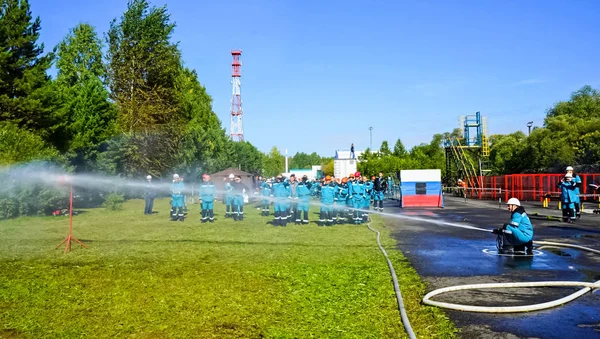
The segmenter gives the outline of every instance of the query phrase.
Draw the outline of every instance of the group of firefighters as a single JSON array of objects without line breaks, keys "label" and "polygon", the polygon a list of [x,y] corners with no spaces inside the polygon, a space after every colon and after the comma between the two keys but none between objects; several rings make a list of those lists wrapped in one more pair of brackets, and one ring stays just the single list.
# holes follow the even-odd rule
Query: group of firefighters
[{"label": "group of firefighters", "polygon": [[328,175],[319,181],[309,181],[307,176],[303,176],[299,181],[293,173],[288,179],[279,175],[273,179],[267,179],[263,181],[260,188],[261,202],[260,208],[263,216],[269,216],[271,201],[274,208],[274,215],[273,226],[286,226],[289,221],[298,224],[309,224],[309,208],[313,197],[320,201],[318,226],[330,226],[334,224],[343,224],[350,220],[357,225],[367,221],[371,203],[376,211],[383,211],[383,202],[388,184],[381,171],[378,177],[372,176],[370,180],[367,176],[361,176],[360,171],[343,178],[334,178]]},{"label": "group of firefighters", "polygon": [[[318,225],[323,226],[330,226],[334,224],[343,224],[350,220],[357,225],[367,221],[371,204],[376,211],[383,211],[383,203],[388,186],[388,182],[381,171],[378,177],[373,176],[369,179],[358,171],[344,178],[333,178],[328,175],[320,180],[309,181],[306,175],[298,181],[293,173],[288,179],[280,175],[272,179],[264,179],[260,184],[260,209],[263,216],[271,216],[271,205],[273,205],[274,219],[272,223],[276,226],[286,226],[290,221],[298,225],[309,223],[309,208],[312,202],[320,207]],[[225,218],[231,218],[236,221],[242,221],[244,217],[245,196],[249,192],[249,188],[242,182],[241,177],[230,174],[224,185],[223,202],[226,206]],[[214,202],[217,197],[217,190],[209,175],[204,173],[198,192],[200,207],[201,223],[214,222]],[[171,203],[170,218],[174,221],[183,221],[187,213],[186,190],[183,180],[178,174],[174,174],[170,189],[171,193]],[[152,214],[152,207],[155,194],[149,175],[146,196],[145,214]]]}]

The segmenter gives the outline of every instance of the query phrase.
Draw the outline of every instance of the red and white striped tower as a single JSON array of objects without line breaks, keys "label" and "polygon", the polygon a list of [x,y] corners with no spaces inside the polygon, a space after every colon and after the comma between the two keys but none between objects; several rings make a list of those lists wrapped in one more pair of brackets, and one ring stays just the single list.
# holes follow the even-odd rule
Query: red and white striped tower
[{"label": "red and white striped tower", "polygon": [[233,58],[232,65],[232,87],[231,110],[231,114],[230,137],[232,140],[243,141],[244,139],[243,135],[242,114],[241,85],[240,74],[241,66],[240,58],[242,51],[240,50],[232,50],[231,54]]}]

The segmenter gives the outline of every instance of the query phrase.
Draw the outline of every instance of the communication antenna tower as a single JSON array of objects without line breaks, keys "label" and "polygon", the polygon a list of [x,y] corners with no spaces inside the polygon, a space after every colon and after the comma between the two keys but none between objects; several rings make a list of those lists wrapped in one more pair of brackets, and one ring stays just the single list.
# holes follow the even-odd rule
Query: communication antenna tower
[{"label": "communication antenna tower", "polygon": [[235,141],[243,141],[244,139],[243,135],[242,114],[241,85],[241,66],[240,57],[243,51],[239,50],[232,50],[231,54],[233,58],[232,65],[232,87],[231,110],[230,138]]}]

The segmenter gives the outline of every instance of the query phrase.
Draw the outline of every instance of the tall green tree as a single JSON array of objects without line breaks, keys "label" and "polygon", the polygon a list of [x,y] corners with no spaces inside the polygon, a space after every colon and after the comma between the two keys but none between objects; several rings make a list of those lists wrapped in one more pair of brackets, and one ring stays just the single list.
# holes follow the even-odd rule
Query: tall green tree
[{"label": "tall green tree", "polygon": [[320,165],[323,159],[315,152],[309,154],[302,152],[298,152],[290,159],[290,163],[289,165],[290,169],[310,169],[314,166]]},{"label": "tall green tree", "polygon": [[58,71],[56,82],[61,98],[62,106],[60,110],[64,143],[59,148],[63,151],[68,151],[77,158],[78,165],[85,168],[84,164],[94,162],[99,145],[113,135],[115,126],[115,111],[108,99],[108,91],[104,88],[102,80],[105,74],[102,62],[101,42],[92,26],[85,24],[78,24],[57,47],[57,60],[56,64]]},{"label": "tall green tree", "polygon": [[1,0],[0,5],[0,121],[10,121],[15,123],[19,126],[37,134],[47,141],[53,139],[53,128],[55,120],[52,114],[55,100],[50,84],[50,79],[46,73],[50,66],[53,57],[52,53],[43,56],[44,44],[38,44],[41,26],[39,17],[33,19],[28,0]]},{"label": "tall green tree", "polygon": [[118,131],[124,134],[124,151],[131,155],[123,166],[126,175],[141,175],[148,172],[165,173],[177,165],[178,151],[182,137],[185,133],[185,116],[179,112],[180,104],[177,81],[182,71],[178,46],[170,41],[175,25],[170,20],[166,7],[150,7],[146,0],[129,0],[127,9],[119,21],[112,20],[107,36],[108,48],[108,72],[107,77],[112,99],[117,105],[117,123]]},{"label": "tall green tree", "polygon": [[399,139],[398,138],[394,146],[393,155],[397,157],[402,157],[406,156],[407,152],[405,147],[401,140]]},{"label": "tall green tree", "polygon": [[262,160],[263,170],[263,175],[267,177],[275,176],[280,173],[282,173],[285,169],[285,158],[283,154],[279,150],[277,147],[273,147],[269,153],[264,155]]},{"label": "tall green tree", "polygon": [[[212,99],[200,83],[196,72],[185,67],[177,79],[177,89],[179,105],[179,112],[187,122],[185,133],[179,146],[179,162],[182,172],[191,173],[212,173],[230,166],[243,165],[235,163],[240,159],[233,159],[236,155],[233,147],[235,147],[227,137],[216,114],[212,111]],[[261,153],[257,151],[259,158]],[[244,162],[243,167],[247,166]]]},{"label": "tall green tree", "polygon": [[379,151],[381,156],[388,156],[392,154],[387,140],[384,140],[382,143]]}]

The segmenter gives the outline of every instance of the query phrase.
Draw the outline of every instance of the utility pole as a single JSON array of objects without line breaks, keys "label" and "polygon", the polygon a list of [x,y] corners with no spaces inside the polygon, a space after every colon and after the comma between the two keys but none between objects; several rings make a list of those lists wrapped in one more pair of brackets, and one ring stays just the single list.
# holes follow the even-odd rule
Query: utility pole
[{"label": "utility pole", "polygon": [[369,127],[370,135],[370,148],[371,152],[373,151],[372,140],[372,133],[373,127]]},{"label": "utility pole", "polygon": [[529,121],[527,124],[528,130],[528,136],[530,135],[532,126],[533,126],[533,121]]}]

